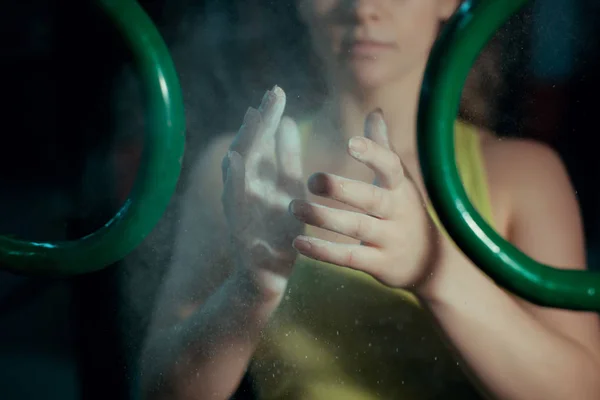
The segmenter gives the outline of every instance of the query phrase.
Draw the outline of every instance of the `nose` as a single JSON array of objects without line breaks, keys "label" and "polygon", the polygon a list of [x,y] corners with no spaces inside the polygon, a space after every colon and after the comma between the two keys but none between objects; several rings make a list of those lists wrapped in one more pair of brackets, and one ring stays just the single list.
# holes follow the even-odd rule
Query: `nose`
[{"label": "nose", "polygon": [[381,17],[381,5],[379,0],[353,0],[351,9],[354,16],[358,22],[365,22],[369,21],[371,22],[379,20]]}]

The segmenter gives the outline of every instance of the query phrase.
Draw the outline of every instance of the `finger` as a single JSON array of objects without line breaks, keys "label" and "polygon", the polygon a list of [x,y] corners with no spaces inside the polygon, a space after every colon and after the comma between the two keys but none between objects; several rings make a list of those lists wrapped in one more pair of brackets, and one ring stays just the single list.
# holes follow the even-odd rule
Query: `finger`
[{"label": "finger", "polygon": [[308,189],[315,195],[332,199],[361,210],[368,214],[379,218],[388,219],[392,218],[395,213],[394,203],[389,190],[368,183],[341,177],[335,175],[322,173],[318,173],[311,176],[308,181]]},{"label": "finger", "polygon": [[275,85],[274,90],[266,93],[259,110],[261,117],[261,122],[249,152],[245,160],[251,173],[252,179],[257,171],[260,163],[267,162],[275,165],[275,136],[281,120],[285,106],[286,100],[283,90]]},{"label": "finger", "polygon": [[294,179],[302,179],[302,167],[301,146],[301,142],[299,130],[295,122],[290,117],[284,117],[281,121],[276,140],[276,153],[279,170],[287,177]]},{"label": "finger", "polygon": [[351,156],[374,171],[377,180],[380,186],[389,189],[394,189],[398,187],[405,178],[402,164],[398,155],[389,149],[367,138],[361,137],[353,137],[348,144],[348,151]]},{"label": "finger", "polygon": [[300,200],[294,200],[290,205],[290,211],[297,219],[307,224],[321,228],[347,236],[351,237],[366,243],[376,245],[381,245],[387,236],[382,233],[382,225],[386,222],[367,215],[355,212],[332,208],[321,205]]},{"label": "finger", "polygon": [[256,153],[261,140],[274,134],[279,124],[286,102],[286,98],[285,94],[281,88],[275,86],[273,90],[269,90],[265,92],[258,110],[251,107],[246,112],[243,123],[232,143],[231,150],[237,151],[245,159],[252,153]]},{"label": "finger", "polygon": [[[388,129],[381,109],[378,109],[368,115],[365,125],[365,136],[385,148],[390,150],[396,154],[394,147],[389,140]],[[374,181],[375,185],[381,186],[382,185],[377,176]],[[405,177],[409,176],[404,170]],[[401,160],[400,164],[403,168]]]},{"label": "finger", "polygon": [[383,147],[392,150],[392,147],[390,143],[386,124],[382,114],[381,110],[376,110],[368,115],[365,124],[365,136]]},{"label": "finger", "polygon": [[262,116],[263,123],[265,129],[261,131],[261,136],[266,135],[270,136],[274,135],[280,123],[286,104],[286,96],[284,91],[278,86],[275,86],[271,91],[267,91],[259,109]]},{"label": "finger", "polygon": [[279,127],[276,142],[276,155],[278,170],[280,174],[280,186],[283,190],[296,196],[300,196],[304,192],[304,188],[302,164],[302,148],[300,134],[299,130],[295,122],[290,118],[284,116]]},{"label": "finger", "polygon": [[252,146],[256,142],[258,134],[260,130],[262,122],[262,117],[259,111],[251,107],[249,107],[246,113],[242,124],[230,146],[230,150],[238,153],[245,159],[252,150]]},{"label": "finger", "polygon": [[359,245],[335,243],[312,237],[302,236],[298,236],[293,242],[293,247],[300,253],[307,257],[320,261],[326,262],[364,272],[374,276],[378,276],[380,267],[383,263],[383,257],[381,253],[377,248]]},{"label": "finger", "polygon": [[[246,186],[245,167],[241,155],[238,153],[233,151],[229,151],[226,156],[227,161],[223,163],[226,168],[224,172],[224,189],[222,195],[222,202],[225,208],[236,211],[237,216],[245,216],[246,192]],[[229,221],[234,223],[237,221]]]}]

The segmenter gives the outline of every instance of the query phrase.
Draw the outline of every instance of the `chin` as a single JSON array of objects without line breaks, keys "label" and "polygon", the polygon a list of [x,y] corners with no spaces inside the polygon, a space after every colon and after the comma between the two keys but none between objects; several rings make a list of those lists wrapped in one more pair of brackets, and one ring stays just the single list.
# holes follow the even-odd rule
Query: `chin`
[{"label": "chin", "polygon": [[368,91],[377,89],[389,83],[393,80],[394,74],[381,66],[373,65],[355,65],[350,66],[348,76],[353,86],[362,91]]},{"label": "chin", "polygon": [[375,90],[386,85],[387,80],[380,77],[374,76],[368,76],[360,75],[353,78],[354,86],[358,89],[363,92]]},{"label": "chin", "polygon": [[377,60],[352,60],[343,67],[345,79],[350,86],[355,88],[362,92],[377,89],[397,79],[397,73],[395,73],[395,69],[390,67],[389,63],[378,62]]}]

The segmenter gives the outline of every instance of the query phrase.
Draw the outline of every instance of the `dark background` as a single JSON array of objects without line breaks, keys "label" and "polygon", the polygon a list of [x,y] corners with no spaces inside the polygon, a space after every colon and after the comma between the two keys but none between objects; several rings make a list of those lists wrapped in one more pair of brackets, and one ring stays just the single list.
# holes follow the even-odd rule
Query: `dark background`
[{"label": "dark background", "polygon": [[[112,27],[91,1],[5,1],[0,16],[0,73],[2,84],[0,167],[0,232],[38,240],[73,239],[92,231],[108,220],[123,198],[133,177],[142,140],[144,119],[137,78],[131,69],[129,56]],[[135,386],[136,360],[158,284],[170,257],[180,195],[186,183],[186,167],[177,192],[163,219],[146,242],[124,261],[101,272],[70,279],[44,280],[0,273],[0,397],[7,399],[130,399]],[[556,9],[558,1],[540,0],[514,19],[497,35],[480,62],[497,60],[492,66],[472,78],[479,88],[466,94],[464,116],[507,136],[533,137],[548,142],[561,153],[571,174],[583,209],[591,267],[598,266],[600,245],[598,205],[596,132],[597,96],[600,85],[598,28],[599,6],[588,0],[571,0],[577,10],[573,15]],[[288,1],[230,0],[140,1],[160,29],[171,50],[181,80],[186,106],[188,131],[185,165],[189,164],[212,135],[236,129],[248,105],[257,104],[265,89],[276,83],[287,89],[292,116],[312,109],[323,94],[302,29]]]}]

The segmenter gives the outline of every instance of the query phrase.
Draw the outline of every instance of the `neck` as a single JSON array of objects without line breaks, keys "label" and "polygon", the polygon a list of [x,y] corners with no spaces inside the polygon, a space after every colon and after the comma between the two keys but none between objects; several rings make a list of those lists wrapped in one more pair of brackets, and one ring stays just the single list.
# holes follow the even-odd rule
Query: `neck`
[{"label": "neck", "polygon": [[[416,125],[418,106],[418,99],[421,86],[423,71],[416,68],[414,73],[405,76],[401,79],[370,90],[333,90],[332,95],[323,110],[325,118],[333,124],[334,131],[341,133],[341,139],[346,140],[352,136],[364,136],[364,124],[367,114],[378,108],[382,110],[387,126],[391,144],[399,154],[416,153]],[[333,85],[339,88],[347,88],[347,85]]]}]

